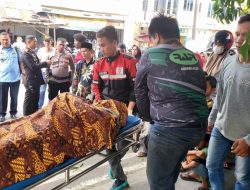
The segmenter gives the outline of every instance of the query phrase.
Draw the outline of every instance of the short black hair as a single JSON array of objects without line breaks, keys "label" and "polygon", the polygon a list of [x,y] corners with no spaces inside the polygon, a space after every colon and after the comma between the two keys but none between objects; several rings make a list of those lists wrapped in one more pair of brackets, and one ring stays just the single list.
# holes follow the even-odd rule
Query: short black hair
[{"label": "short black hair", "polygon": [[126,49],[126,45],[123,43],[119,43],[118,46],[118,48],[123,49],[127,50]]},{"label": "short black hair", "polygon": [[76,40],[82,43],[86,41],[86,37],[82,34],[80,33],[76,33],[78,34],[74,34],[74,36],[73,36],[75,40]]},{"label": "short black hair", "polygon": [[241,24],[246,22],[250,22],[250,14],[246,14],[246,15],[240,17],[239,21],[238,19],[238,24]]},{"label": "short black hair", "polygon": [[32,40],[36,38],[36,36],[32,35],[26,35],[25,38],[25,42]]},{"label": "short black hair", "polygon": [[205,77],[205,79],[208,83],[209,81],[209,85],[210,84],[212,88],[216,88],[217,84],[217,81],[215,77],[209,75]]},{"label": "short black hair", "polygon": [[153,18],[150,23],[149,28],[148,27],[149,36],[154,36],[156,33],[163,37],[165,39],[180,39],[180,35],[178,23],[176,19],[171,17],[166,16],[162,14],[159,14],[159,15]]},{"label": "short black hair", "polygon": [[92,44],[87,42],[83,42],[85,43],[81,43],[81,48],[87,48],[88,50],[92,50]]},{"label": "short black hair", "polygon": [[111,26],[107,26],[98,31],[96,35],[98,39],[99,38],[106,37],[110,42],[115,41],[119,42],[118,41],[118,35],[116,30],[115,27]]}]

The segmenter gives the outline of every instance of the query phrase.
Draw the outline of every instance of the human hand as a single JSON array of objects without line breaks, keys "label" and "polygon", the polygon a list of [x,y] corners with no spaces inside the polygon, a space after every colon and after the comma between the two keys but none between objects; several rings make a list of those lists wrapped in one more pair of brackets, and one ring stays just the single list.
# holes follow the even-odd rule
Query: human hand
[{"label": "human hand", "polygon": [[205,156],[205,152],[201,151],[197,151],[196,154],[196,156],[204,159],[206,155]]},{"label": "human hand", "polygon": [[128,110],[128,115],[133,115],[132,112],[133,114],[133,110],[129,109]]},{"label": "human hand", "polygon": [[246,142],[244,138],[240,138],[240,139],[235,140],[231,148],[231,152],[238,156],[244,157],[248,156],[250,152],[250,148],[248,144]]},{"label": "human hand", "polygon": [[99,99],[95,98],[94,101],[94,103],[98,103],[102,100],[100,99]]},{"label": "human hand", "polygon": [[47,65],[49,66],[53,63],[52,62],[51,60],[46,60]]},{"label": "human hand", "polygon": [[209,122],[208,121],[208,125],[206,131],[207,134],[211,134],[213,127],[214,129],[214,124]]}]

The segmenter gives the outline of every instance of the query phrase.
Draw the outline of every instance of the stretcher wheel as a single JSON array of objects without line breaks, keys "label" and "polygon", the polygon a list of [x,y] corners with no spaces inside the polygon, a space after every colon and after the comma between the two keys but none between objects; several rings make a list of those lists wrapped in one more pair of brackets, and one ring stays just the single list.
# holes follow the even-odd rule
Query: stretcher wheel
[{"label": "stretcher wheel", "polygon": [[132,146],[132,150],[134,153],[138,152],[139,148],[140,148],[140,144],[139,143],[137,144]]}]

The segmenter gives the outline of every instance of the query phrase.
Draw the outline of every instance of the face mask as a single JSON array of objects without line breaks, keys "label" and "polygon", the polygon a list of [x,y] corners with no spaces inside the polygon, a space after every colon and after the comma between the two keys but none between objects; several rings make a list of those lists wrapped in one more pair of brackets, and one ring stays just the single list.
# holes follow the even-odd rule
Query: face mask
[{"label": "face mask", "polygon": [[224,51],[224,47],[222,46],[214,46],[213,48],[213,52],[218,55],[223,53]]}]

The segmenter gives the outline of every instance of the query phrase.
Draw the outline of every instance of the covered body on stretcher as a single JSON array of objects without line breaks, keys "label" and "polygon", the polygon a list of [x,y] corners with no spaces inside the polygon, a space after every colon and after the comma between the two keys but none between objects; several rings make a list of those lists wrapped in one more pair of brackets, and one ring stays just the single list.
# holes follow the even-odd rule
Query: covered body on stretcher
[{"label": "covered body on stretcher", "polygon": [[94,105],[86,104],[83,99],[69,93],[63,93],[53,100],[45,107],[32,115],[8,122],[4,123],[0,126],[0,189],[31,177],[42,173],[62,163],[69,158],[76,157],[80,157],[85,155],[91,151],[97,151],[104,147],[111,148],[113,144],[114,138],[121,127],[126,125],[127,117],[127,110],[126,105],[120,102],[112,100],[106,100]]}]

